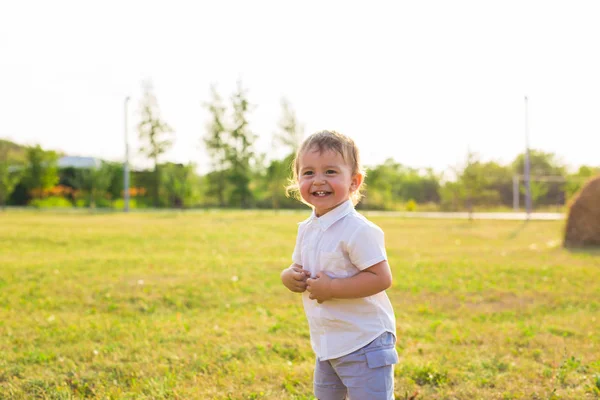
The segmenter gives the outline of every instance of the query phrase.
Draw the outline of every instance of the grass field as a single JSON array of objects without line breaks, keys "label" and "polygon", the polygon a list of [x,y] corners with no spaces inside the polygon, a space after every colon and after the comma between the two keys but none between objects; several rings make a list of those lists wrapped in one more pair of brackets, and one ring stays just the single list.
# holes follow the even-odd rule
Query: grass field
[{"label": "grass field", "polygon": [[[297,223],[308,213],[242,212],[99,214],[0,211],[0,399],[312,399],[312,372],[314,360],[299,295],[287,291],[279,282],[279,271],[290,264]],[[400,361],[395,370],[397,399],[405,399],[418,392],[416,399],[600,399],[600,251],[570,252],[559,247],[563,222],[413,220],[378,216],[371,219],[384,229],[395,284],[388,291],[396,312]]]}]

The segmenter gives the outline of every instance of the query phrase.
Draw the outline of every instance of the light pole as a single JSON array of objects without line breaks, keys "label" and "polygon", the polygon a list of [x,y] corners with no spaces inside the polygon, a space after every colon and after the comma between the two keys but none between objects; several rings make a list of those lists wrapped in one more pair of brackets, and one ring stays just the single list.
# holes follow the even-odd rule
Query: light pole
[{"label": "light pole", "polygon": [[125,149],[124,174],[124,213],[129,211],[129,156],[128,131],[128,104],[131,97],[127,96],[124,103],[124,131]]},{"label": "light pole", "polygon": [[525,141],[526,147],[524,165],[524,178],[526,193],[525,203],[526,207],[527,219],[529,220],[532,207],[531,191],[530,172],[530,165],[529,142],[529,135],[528,112],[528,99],[525,95]]}]

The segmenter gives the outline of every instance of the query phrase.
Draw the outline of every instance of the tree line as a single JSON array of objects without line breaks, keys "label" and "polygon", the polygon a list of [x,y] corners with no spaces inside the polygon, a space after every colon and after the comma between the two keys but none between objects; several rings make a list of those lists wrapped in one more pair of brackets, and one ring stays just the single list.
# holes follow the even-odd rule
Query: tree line
[{"label": "tree line", "polygon": [[[273,143],[284,156],[278,159],[268,160],[265,154],[258,153],[254,146],[258,136],[250,126],[249,117],[255,108],[241,82],[226,100],[213,85],[210,102],[202,105],[209,114],[202,140],[210,160],[210,173],[199,175],[193,163],[181,164],[162,160],[163,156],[174,145],[175,133],[162,116],[151,82],[144,82],[137,131],[142,144],[139,150],[152,164],[151,169],[131,171],[130,199],[132,207],[181,208],[209,207],[234,208],[303,208],[298,201],[285,197],[284,190],[290,176],[290,166],[294,155],[304,135],[304,130],[289,102],[284,99]],[[444,210],[449,211],[512,208],[516,200],[522,207],[524,196],[523,176],[525,154],[520,154],[510,163],[504,165],[494,161],[484,161],[475,153],[469,153],[462,164],[439,173],[430,168],[416,169],[390,158],[379,165],[367,166],[365,198],[359,206],[366,209],[391,210]],[[59,154],[38,145],[25,147],[0,138],[0,205],[30,205],[40,207],[104,207],[123,208],[124,189],[122,163],[103,162],[90,168],[58,167]],[[557,155],[539,150],[530,150],[532,200],[536,208],[561,207],[580,189],[587,179],[600,173],[600,166],[582,166],[576,171],[570,171]]]}]

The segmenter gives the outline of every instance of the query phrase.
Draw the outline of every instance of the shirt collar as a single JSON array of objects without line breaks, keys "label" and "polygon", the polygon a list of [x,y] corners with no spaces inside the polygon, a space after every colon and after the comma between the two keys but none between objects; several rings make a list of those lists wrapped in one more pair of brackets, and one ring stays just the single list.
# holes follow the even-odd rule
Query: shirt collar
[{"label": "shirt collar", "polygon": [[310,218],[311,221],[315,221],[324,232],[326,230],[336,222],[354,210],[354,206],[352,200],[349,199],[324,215],[320,217],[316,217],[314,209]]}]

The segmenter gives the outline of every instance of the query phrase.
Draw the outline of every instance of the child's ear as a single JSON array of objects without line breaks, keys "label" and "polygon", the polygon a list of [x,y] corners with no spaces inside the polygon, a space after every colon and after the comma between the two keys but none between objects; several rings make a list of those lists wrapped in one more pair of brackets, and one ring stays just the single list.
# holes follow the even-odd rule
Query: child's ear
[{"label": "child's ear", "polygon": [[362,183],[364,178],[363,174],[362,174],[359,172],[352,177],[350,189],[353,192],[357,190],[358,190]]}]

